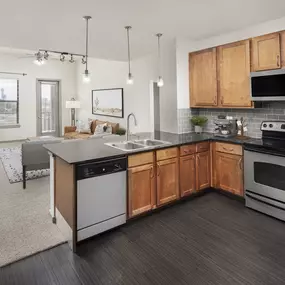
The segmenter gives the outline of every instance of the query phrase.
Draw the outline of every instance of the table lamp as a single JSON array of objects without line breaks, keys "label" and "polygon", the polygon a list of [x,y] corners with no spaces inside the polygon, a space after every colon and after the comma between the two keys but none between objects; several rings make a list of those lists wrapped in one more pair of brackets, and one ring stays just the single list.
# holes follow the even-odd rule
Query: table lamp
[{"label": "table lamp", "polygon": [[69,101],[66,101],[66,107],[67,109],[71,109],[71,125],[74,126],[75,126],[75,109],[79,109],[80,107],[80,101],[75,100],[75,98],[73,98]]}]

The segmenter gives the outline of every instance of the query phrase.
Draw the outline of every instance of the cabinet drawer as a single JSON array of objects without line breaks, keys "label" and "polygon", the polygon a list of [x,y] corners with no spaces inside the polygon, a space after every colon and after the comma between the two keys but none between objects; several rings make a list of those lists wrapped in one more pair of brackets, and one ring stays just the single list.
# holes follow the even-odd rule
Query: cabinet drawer
[{"label": "cabinet drawer", "polygon": [[216,146],[216,151],[220,152],[233,154],[238,155],[242,155],[242,146],[233,144],[223,143],[218,143],[217,141]]},{"label": "cabinet drawer", "polygon": [[207,151],[209,150],[210,146],[209,142],[203,142],[196,144],[196,151],[197,153]]},{"label": "cabinet drawer", "polygon": [[180,147],[180,156],[184,156],[194,154],[196,151],[196,145],[194,144],[190,145],[185,145]]},{"label": "cabinet drawer", "polygon": [[148,164],[152,164],[154,160],[154,153],[152,152],[148,152],[146,153],[145,153],[134,155],[128,157],[128,167],[133,167]]},{"label": "cabinet drawer", "polygon": [[160,161],[158,160],[163,160],[171,158],[176,158],[178,153],[178,148],[174,147],[175,148],[171,148],[160,150],[157,151],[157,160]]}]

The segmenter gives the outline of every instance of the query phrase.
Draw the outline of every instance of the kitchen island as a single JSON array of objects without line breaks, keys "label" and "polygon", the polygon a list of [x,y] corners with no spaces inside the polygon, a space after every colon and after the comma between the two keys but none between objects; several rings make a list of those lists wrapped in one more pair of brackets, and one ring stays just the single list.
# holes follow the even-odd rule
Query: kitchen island
[{"label": "kitchen island", "polygon": [[[81,166],[92,163],[98,163],[98,165],[107,161],[120,161],[112,165],[122,171],[126,160],[125,184],[121,182],[125,189],[125,194],[121,194],[125,202],[125,215],[129,219],[176,201],[182,198],[211,187],[218,188],[224,180],[228,181],[230,177],[223,178],[218,171],[221,163],[230,167],[229,172],[238,171],[238,179],[234,179],[235,185],[231,185],[226,190],[238,195],[243,196],[242,145],[244,141],[237,138],[220,138],[207,133],[201,134],[190,133],[186,134],[176,134],[161,132],[151,134],[137,134],[136,139],[150,138],[167,142],[167,144],[128,151],[120,150],[105,144],[106,143],[122,141],[124,137],[116,137],[85,140],[68,143],[55,144],[46,146],[51,156],[51,213],[52,217],[69,241],[74,252],[79,241],[92,236],[92,227],[84,227],[84,234],[80,232],[79,203],[81,191],[77,188],[81,167],[83,172],[89,172]],[[96,229],[96,234],[110,228],[110,226],[100,229]],[[219,164],[216,168],[216,150],[219,155]],[[109,199],[119,201],[121,197],[114,198],[111,193]],[[90,207],[92,198],[90,195],[90,200],[84,200]],[[114,204],[105,200],[112,209]],[[89,212],[84,209],[85,219]],[[95,169],[91,168],[90,173],[84,173],[88,176]],[[119,202],[122,206],[123,201]],[[227,154],[221,157],[223,153]]]}]

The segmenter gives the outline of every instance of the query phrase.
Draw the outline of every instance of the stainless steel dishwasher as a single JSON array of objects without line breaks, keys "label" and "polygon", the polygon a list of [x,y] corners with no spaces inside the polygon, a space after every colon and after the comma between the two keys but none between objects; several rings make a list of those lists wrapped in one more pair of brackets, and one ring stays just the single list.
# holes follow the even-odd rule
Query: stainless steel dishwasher
[{"label": "stainless steel dishwasher", "polygon": [[107,160],[99,162],[82,164],[77,166],[77,230],[78,242],[88,238],[118,226],[126,222],[126,208],[127,174],[126,176],[127,162],[126,158]]}]

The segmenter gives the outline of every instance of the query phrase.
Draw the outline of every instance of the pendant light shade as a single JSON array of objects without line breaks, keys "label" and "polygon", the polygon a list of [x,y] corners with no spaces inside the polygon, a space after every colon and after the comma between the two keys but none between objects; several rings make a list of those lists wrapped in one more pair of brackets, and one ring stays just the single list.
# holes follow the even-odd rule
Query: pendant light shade
[{"label": "pendant light shade", "polygon": [[130,39],[129,32],[132,27],[130,26],[126,26],[125,28],[127,32],[127,38],[128,54],[128,75],[126,83],[130,85],[134,83],[134,79],[132,74],[131,71],[131,63],[130,46]]},{"label": "pendant light shade", "polygon": [[156,34],[156,35],[158,42],[158,76],[157,85],[158,87],[162,87],[164,84],[164,83],[161,73],[161,55],[160,38],[163,36],[161,35],[163,34],[160,33]]},{"label": "pendant light shade", "polygon": [[89,20],[93,17],[89,16],[84,16],[83,18],[86,22],[86,45],[85,62],[85,70],[83,74],[83,82],[85,83],[89,83],[91,79],[90,76],[90,72],[88,70],[88,47],[89,33]]}]

